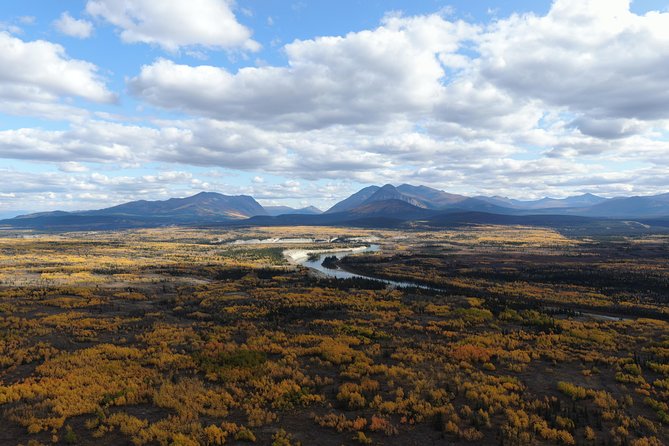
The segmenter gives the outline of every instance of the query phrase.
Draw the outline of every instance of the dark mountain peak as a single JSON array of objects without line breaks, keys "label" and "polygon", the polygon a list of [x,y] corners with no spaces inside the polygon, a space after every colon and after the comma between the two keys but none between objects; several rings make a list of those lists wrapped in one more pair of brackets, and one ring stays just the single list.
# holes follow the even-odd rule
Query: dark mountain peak
[{"label": "dark mountain peak", "polygon": [[433,209],[442,209],[460,202],[468,198],[468,197],[462,195],[449,193],[442,190],[437,189],[422,185],[416,186],[408,184],[402,184],[396,189],[401,193],[409,196],[421,201],[427,207]]},{"label": "dark mountain peak", "polygon": [[589,193],[560,198],[545,197],[537,200],[521,200],[499,196],[479,196],[471,198],[422,185],[415,186],[407,183],[396,186],[390,184],[367,186],[335,205],[323,214],[313,206],[297,209],[285,206],[268,206],[266,210],[253,197],[246,195],[231,196],[215,192],[203,191],[191,196],[154,201],[138,200],[99,210],[65,212],[59,211],[30,214],[3,221],[5,225],[12,227],[100,229],[158,226],[177,224],[198,224],[219,223],[230,224],[234,220],[243,222],[252,217],[251,223],[284,224],[341,224],[346,222],[366,225],[394,223],[411,220],[421,221],[440,213],[445,221],[453,221],[455,214],[476,215],[485,221],[534,222],[553,221],[560,216],[575,221],[573,217],[624,219],[652,218],[661,220],[669,217],[669,193],[641,196],[606,198]]},{"label": "dark mountain peak", "polygon": [[402,194],[393,185],[389,184],[385,184],[385,185],[379,188],[368,200],[372,199],[377,202],[379,197],[398,197]]},{"label": "dark mountain peak", "polygon": [[404,200],[396,199],[388,199],[384,200],[374,201],[367,202],[349,211],[350,215],[371,217],[372,216],[403,219],[414,218],[419,218],[427,215],[431,215],[433,211],[414,205]]},{"label": "dark mountain peak", "polygon": [[205,200],[220,200],[235,199],[235,198],[248,200],[249,199],[254,199],[250,196],[246,195],[226,195],[221,193],[215,192],[202,191],[194,195],[182,198],[171,198],[170,200],[198,201]]},{"label": "dark mountain peak", "polygon": [[216,198],[222,197],[226,196],[222,194],[217,192],[202,191],[198,193],[189,197],[185,197],[185,199],[199,199]]},{"label": "dark mountain peak", "polygon": [[567,200],[596,203],[602,202],[607,200],[606,198],[590,193],[585,193],[580,195],[569,197],[565,200]]},{"label": "dark mountain peak", "polygon": [[398,200],[403,201],[420,208],[433,209],[442,209],[455,206],[459,203],[467,199],[469,197],[449,193],[423,185],[416,186],[405,183],[396,187],[391,184],[386,184],[381,187],[377,186],[372,186],[364,188],[331,208],[327,213],[341,212],[352,209],[364,203],[368,203],[387,200]]},{"label": "dark mountain peak", "polygon": [[397,190],[403,193],[420,192],[444,192],[427,186],[421,185],[416,186],[405,183],[397,186]]},{"label": "dark mountain peak", "polygon": [[386,184],[378,190],[370,197],[362,204],[364,204],[381,201],[390,200],[398,200],[406,202],[414,206],[421,208],[427,208],[428,206],[419,199],[413,197],[408,195],[403,194],[397,190],[394,186],[390,184]]},{"label": "dark mountain peak", "polygon": [[381,188],[375,185],[366,187],[355,193],[349,197],[339,202],[326,211],[326,213],[332,213],[343,212],[354,208],[358,206],[364,202],[376,192]]},{"label": "dark mountain peak", "polygon": [[238,196],[230,196],[214,192],[201,192],[192,196],[153,201],[141,200],[130,202],[107,208],[94,211],[88,211],[81,213],[87,215],[117,215],[138,217],[142,218],[153,217],[186,219],[205,218],[213,218],[232,219],[245,218],[257,215],[265,215],[266,213],[262,206],[251,197],[242,195]]}]

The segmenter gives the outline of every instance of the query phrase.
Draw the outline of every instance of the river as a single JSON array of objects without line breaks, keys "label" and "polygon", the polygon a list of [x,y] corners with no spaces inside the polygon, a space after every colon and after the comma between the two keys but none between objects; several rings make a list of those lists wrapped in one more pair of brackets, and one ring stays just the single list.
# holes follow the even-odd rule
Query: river
[{"label": "river", "polygon": [[[337,267],[336,269],[324,267],[322,264],[326,257],[336,256],[340,260],[352,254],[375,252],[380,251],[380,246],[373,244],[365,247],[353,248],[346,250],[333,250],[323,251],[319,250],[307,251],[287,251],[283,254],[290,260],[316,271],[322,275],[339,279],[360,278],[380,282],[393,287],[413,287],[418,288],[439,290],[436,288],[425,285],[407,281],[397,281],[377,278],[350,272]],[[318,258],[313,258],[313,254],[318,254]]]},{"label": "river", "polygon": [[[378,278],[355,273],[344,270],[338,267],[335,269],[324,267],[322,264],[326,257],[336,256],[340,260],[350,255],[361,253],[376,252],[380,251],[380,245],[371,244],[373,245],[343,250],[290,250],[284,251],[284,255],[290,261],[306,267],[317,272],[321,275],[334,278],[341,279],[359,278],[376,281],[395,287],[405,288],[412,287],[431,290],[440,291],[440,288],[425,285],[407,281],[397,281]],[[619,316],[580,311],[576,310],[578,316],[587,317],[602,321],[613,321],[632,320],[632,317],[628,315]],[[312,257],[315,254],[319,254],[317,258]]]}]

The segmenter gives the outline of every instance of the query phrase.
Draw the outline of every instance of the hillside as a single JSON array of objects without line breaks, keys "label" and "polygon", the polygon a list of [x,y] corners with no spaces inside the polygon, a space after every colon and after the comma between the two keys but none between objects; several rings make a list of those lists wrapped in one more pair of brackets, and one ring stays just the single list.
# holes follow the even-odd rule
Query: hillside
[{"label": "hillside", "polygon": [[[203,192],[188,197],[154,201],[138,200],[102,209],[71,212],[58,211],[34,213],[0,221],[0,227],[57,231],[76,230],[92,230],[181,225],[241,224],[246,225],[334,225],[396,227],[408,222],[421,220],[435,227],[457,224],[513,224],[558,227],[581,225],[584,229],[597,227],[597,230],[640,230],[641,220],[649,220],[651,227],[666,228],[665,222],[669,217],[669,194],[650,196],[620,197],[609,199],[590,194],[585,194],[559,199],[519,200],[496,196],[492,197],[481,196],[471,197],[454,194],[425,186],[388,185],[366,187],[337,203],[324,213],[312,206],[297,209],[286,206],[261,206],[253,197],[242,195],[234,196],[211,192]],[[602,219],[612,222],[619,219],[624,224],[602,223]]]}]

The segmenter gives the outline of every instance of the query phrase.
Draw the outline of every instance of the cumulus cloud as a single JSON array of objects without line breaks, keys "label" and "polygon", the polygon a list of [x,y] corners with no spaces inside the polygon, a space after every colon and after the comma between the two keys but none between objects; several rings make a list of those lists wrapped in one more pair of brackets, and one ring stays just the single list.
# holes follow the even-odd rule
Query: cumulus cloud
[{"label": "cumulus cloud", "polygon": [[59,164],[59,170],[66,172],[72,173],[77,172],[85,172],[89,171],[88,167],[85,166],[78,162],[72,161],[67,161],[69,162],[64,162]]},{"label": "cumulus cloud", "polygon": [[90,62],[69,58],[62,46],[43,40],[27,42],[0,31],[0,65],[13,68],[0,71],[0,95],[10,98],[30,100],[53,100],[60,96],[72,96],[79,97],[96,102],[111,102],[116,98],[106,87],[103,81],[98,74],[98,68]]},{"label": "cumulus cloud", "polygon": [[92,33],[93,29],[92,23],[86,20],[73,18],[68,12],[63,12],[59,18],[54,23],[55,28],[62,33],[69,36],[82,39],[90,37]]},{"label": "cumulus cloud", "polygon": [[446,65],[458,70],[464,62],[456,53],[460,42],[474,36],[476,28],[463,22],[448,22],[439,15],[412,18],[388,17],[376,30],[351,33],[343,37],[322,37],[311,40],[298,40],[284,47],[289,62],[287,67],[246,67],[233,74],[222,67],[182,65],[163,59],[143,67],[139,75],[129,81],[130,91],[149,103],[166,108],[179,109],[218,119],[252,121],[303,128],[319,128],[334,124],[351,124],[387,121],[398,115],[429,115],[436,101],[450,99],[442,84]]},{"label": "cumulus cloud", "polygon": [[[59,162],[71,161],[126,164],[130,165],[145,162],[158,161],[198,165],[216,165],[238,169],[267,168],[280,162],[281,148],[273,148],[273,140],[267,135],[244,126],[235,124],[203,121],[166,123],[160,128],[98,121],[87,121],[63,131],[49,131],[29,128],[0,131],[0,157],[10,159],[40,160]],[[257,149],[248,149],[248,145],[254,145]]]},{"label": "cumulus cloud", "polygon": [[77,97],[99,103],[109,103],[116,100],[116,96],[108,90],[103,79],[99,76],[97,67],[90,62],[69,58],[62,46],[43,40],[39,40],[26,42],[5,32],[0,32],[0,66],[12,68],[0,70],[0,109],[9,113],[48,117],[79,116],[87,113],[62,102],[65,98]]},{"label": "cumulus cloud", "polygon": [[[667,94],[669,13],[633,14],[625,0],[556,0],[546,15],[524,14],[498,19],[487,25],[473,25],[441,14],[413,17],[389,14],[375,29],[295,41],[283,47],[287,65],[247,67],[234,71],[212,64],[191,66],[162,57],[144,66],[126,82],[131,94],[153,107],[184,112],[183,118],[131,125],[111,122],[82,120],[61,131],[26,129],[0,131],[0,157],[53,162],[70,175],[85,175],[74,162],[119,165],[165,163],[237,169],[253,172],[246,190],[210,179],[199,184],[276,200],[283,194],[302,200],[312,196],[327,201],[353,191],[359,183],[423,183],[456,192],[533,197],[583,192],[614,193],[653,193],[669,186]],[[178,9],[193,2],[164,9],[161,16],[147,16],[153,6],[146,0],[104,1],[90,0],[87,11],[119,27],[124,41],[153,43],[167,49],[243,48],[251,39],[248,31],[226,42],[203,39],[187,25],[171,34],[175,14],[190,24],[199,13]],[[52,105],[68,92],[32,88],[33,101]],[[0,105],[25,93],[13,91],[0,75]],[[338,185],[328,194],[314,183],[324,179]],[[228,18],[236,22],[229,3],[206,1],[229,12]],[[266,179],[276,175],[292,179],[277,185]],[[200,180],[174,177],[175,185]],[[150,179],[127,185],[138,190]],[[97,184],[92,176],[85,184]]]},{"label": "cumulus cloud", "polygon": [[398,129],[377,127],[367,129],[338,127],[299,132],[265,130],[246,124],[205,119],[181,121],[163,121],[156,127],[122,124],[103,121],[87,121],[63,131],[51,131],[27,128],[23,129],[0,131],[0,157],[18,159],[66,162],[75,159],[80,162],[121,163],[166,162],[250,170],[260,170],[315,179],[319,177],[336,178],[347,172],[352,176],[357,172],[396,167],[406,163],[423,163],[433,158],[451,159],[453,163],[474,159],[484,153],[497,156],[508,154],[512,147],[490,141],[475,142],[476,151],[471,151],[472,143],[465,147],[454,143],[444,144],[427,136],[415,133],[395,134]]},{"label": "cumulus cloud", "polygon": [[0,213],[18,209],[33,211],[61,209],[70,210],[95,209],[138,199],[147,199],[152,200],[188,196],[204,190],[216,191],[232,195],[244,194],[253,196],[265,203],[279,203],[294,204],[298,200],[303,203],[318,204],[325,208],[342,197],[355,191],[356,186],[348,182],[335,181],[323,184],[290,180],[279,182],[255,183],[251,185],[230,184],[222,177],[205,173],[200,175],[181,170],[158,170],[154,173],[141,175],[129,173],[109,172],[102,173],[96,172],[54,172],[44,171],[37,173],[0,168],[0,175],[7,180],[0,184]]},{"label": "cumulus cloud", "polygon": [[[567,152],[560,156],[546,154],[541,158],[513,159],[520,150],[513,140],[506,142],[492,137],[448,140],[413,131],[408,126],[399,128],[378,126],[355,128],[339,126],[301,132],[260,129],[252,125],[204,119],[179,121],[164,121],[153,127],[96,121],[75,125],[65,131],[50,131],[31,129],[0,131],[0,158],[57,162],[61,170],[74,174],[84,170],[80,162],[135,166],[150,163],[171,163],[175,165],[215,166],[277,175],[314,181],[326,179],[370,183],[401,182],[424,183],[463,192],[463,187],[475,188],[479,192],[506,190],[536,195],[557,189],[556,184],[587,185],[591,176],[606,174],[612,167],[598,163],[598,154],[611,148],[614,143],[618,154],[608,158],[610,162],[625,164],[632,160],[656,165],[656,173],[664,170],[667,174],[666,143],[639,136],[613,141],[584,136],[578,130],[565,127],[563,136],[550,135],[558,145],[553,150]],[[265,185],[259,181],[253,181],[256,186]]]},{"label": "cumulus cloud", "polygon": [[[285,46],[288,66],[243,68],[235,73],[213,66],[189,66],[162,59],[144,67],[129,83],[130,92],[149,103],[167,109],[178,109],[219,120],[239,122],[283,134],[276,143],[300,155],[287,161],[287,170],[306,178],[347,176],[366,182],[387,174],[398,176],[435,171],[448,172],[449,178],[460,178],[461,183],[485,184],[484,175],[498,183],[502,178],[537,188],[537,182],[548,183],[548,178],[563,178],[599,169],[623,169],[629,161],[658,165],[667,149],[667,99],[669,13],[650,12],[640,16],[630,11],[628,0],[578,2],[574,0],[556,0],[545,17],[527,13],[497,20],[484,27],[449,20],[441,15],[414,17],[388,16],[378,28],[337,37],[298,40]],[[604,153],[612,167],[592,166]],[[289,135],[302,144],[284,144]],[[434,176],[436,184],[454,185]]]},{"label": "cumulus cloud", "polygon": [[[375,30],[351,33],[343,37],[322,37],[311,40],[298,40],[284,47],[289,62],[287,67],[247,67],[233,74],[222,67],[181,65],[163,58],[143,67],[138,75],[129,81],[130,91],[151,104],[170,109],[180,109],[218,119],[276,123],[303,128],[316,128],[329,125],[387,121],[399,115],[435,122],[435,126],[452,123],[469,128],[502,129],[512,127],[527,129],[536,126],[546,109],[561,107],[581,117],[576,123],[584,133],[609,138],[620,138],[642,129],[633,121],[667,119],[669,92],[664,86],[669,75],[669,13],[648,12],[645,16],[632,13],[626,0],[595,0],[589,1],[557,0],[546,16],[516,15],[494,22],[484,30],[463,22],[451,22],[439,15],[412,17],[390,16]],[[464,56],[474,51],[477,57]]]},{"label": "cumulus cloud", "polygon": [[570,123],[574,126],[583,134],[604,139],[616,139],[628,137],[647,130],[650,126],[642,121],[634,119],[622,119],[618,118],[604,119],[597,119],[581,116]]},{"label": "cumulus cloud", "polygon": [[259,44],[251,39],[251,31],[238,22],[231,8],[232,1],[226,0],[164,0],[160,1],[148,0],[89,0],[86,5],[86,11],[92,16],[105,20],[120,29],[121,40],[128,43],[145,43],[158,45],[168,51],[176,51],[184,47],[200,46],[217,49],[239,48],[254,51],[259,50]]},{"label": "cumulus cloud", "polygon": [[[188,172],[180,171],[161,171],[148,175],[109,175],[100,173],[62,172],[29,172],[4,169],[0,169],[0,174],[5,180],[0,186],[0,212],[14,209],[43,210],[51,210],[55,209],[70,210],[93,209],[108,206],[141,198],[154,199],[165,199],[177,195],[186,196],[201,190],[205,184]],[[4,192],[11,189],[12,193]]]},{"label": "cumulus cloud", "polygon": [[666,106],[669,96],[666,83],[669,73],[669,12],[651,12],[641,15],[630,12],[630,0],[556,0],[546,16],[516,15],[496,22],[481,36],[479,45],[481,72],[487,80],[519,97],[542,100],[547,106],[559,106],[592,119],[629,119],[652,120],[669,118],[669,110]]}]

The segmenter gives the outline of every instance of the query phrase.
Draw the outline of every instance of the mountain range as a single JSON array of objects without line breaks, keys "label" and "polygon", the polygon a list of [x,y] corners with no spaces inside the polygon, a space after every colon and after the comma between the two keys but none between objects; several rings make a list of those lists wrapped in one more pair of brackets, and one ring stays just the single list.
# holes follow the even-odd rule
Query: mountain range
[{"label": "mountain range", "polygon": [[0,221],[0,228],[27,228],[57,230],[108,229],[171,225],[209,225],[213,224],[236,225],[277,225],[281,224],[391,226],[418,224],[437,226],[464,224],[498,223],[503,224],[569,225],[576,226],[594,222],[600,225],[609,224],[614,220],[633,220],[642,225],[651,224],[669,227],[669,193],[651,196],[618,197],[609,199],[590,194],[586,194],[559,199],[519,200],[496,196],[467,196],[448,193],[428,186],[399,185],[367,186],[323,212],[313,206],[297,209],[284,206],[262,206],[253,197],[244,195],[231,196],[213,192],[202,192],[186,198],[172,198],[162,201],[134,201],[103,209],[71,212],[58,211],[29,214]]},{"label": "mountain range", "polygon": [[276,216],[286,214],[309,215],[317,215],[322,213],[321,210],[313,206],[309,206],[301,208],[296,209],[291,207],[285,206],[264,206],[265,211],[269,215]]}]

